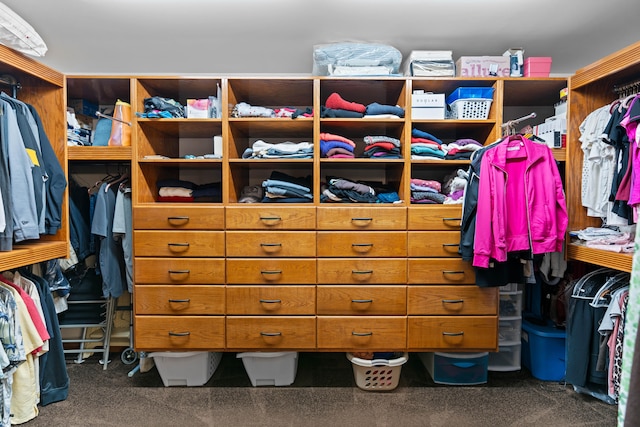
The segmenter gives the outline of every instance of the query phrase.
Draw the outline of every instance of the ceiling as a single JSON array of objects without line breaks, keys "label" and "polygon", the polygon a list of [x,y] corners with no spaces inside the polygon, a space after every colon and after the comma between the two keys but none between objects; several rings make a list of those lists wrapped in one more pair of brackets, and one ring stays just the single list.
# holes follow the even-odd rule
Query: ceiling
[{"label": "ceiling", "polygon": [[398,48],[405,59],[412,50],[452,50],[454,57],[480,55],[500,55],[510,47],[524,47],[526,56],[549,56],[553,58],[552,75],[567,75],[605,56],[640,40],[640,1],[636,0],[377,0],[6,0],[1,1],[33,26],[48,46],[48,52],[39,61],[65,74],[177,74],[210,73],[233,74],[246,73],[311,74],[313,45],[346,41],[383,43]]}]

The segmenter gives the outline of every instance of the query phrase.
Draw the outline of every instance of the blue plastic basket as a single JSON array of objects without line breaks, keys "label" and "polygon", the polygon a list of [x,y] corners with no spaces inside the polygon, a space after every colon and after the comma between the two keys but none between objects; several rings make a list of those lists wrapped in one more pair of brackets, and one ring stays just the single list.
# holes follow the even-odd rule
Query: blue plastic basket
[{"label": "blue plastic basket", "polygon": [[448,96],[446,100],[447,104],[451,104],[456,101],[460,99],[493,99],[494,88],[490,87],[460,87],[455,90]]}]

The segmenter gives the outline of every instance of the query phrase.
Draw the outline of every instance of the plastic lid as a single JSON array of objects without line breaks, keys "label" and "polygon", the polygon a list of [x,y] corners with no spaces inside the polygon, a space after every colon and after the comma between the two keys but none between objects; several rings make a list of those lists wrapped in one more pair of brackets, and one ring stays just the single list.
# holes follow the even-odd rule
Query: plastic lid
[{"label": "plastic lid", "polygon": [[526,320],[522,320],[522,329],[527,332],[535,334],[540,336],[554,338],[566,338],[566,331],[558,329],[552,326],[544,326],[535,324],[530,322]]}]

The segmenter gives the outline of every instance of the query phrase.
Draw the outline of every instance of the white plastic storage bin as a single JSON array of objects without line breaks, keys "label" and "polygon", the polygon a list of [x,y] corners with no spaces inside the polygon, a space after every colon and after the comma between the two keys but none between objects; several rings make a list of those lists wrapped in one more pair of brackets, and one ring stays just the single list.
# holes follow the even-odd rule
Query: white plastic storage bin
[{"label": "white plastic storage bin", "polygon": [[515,293],[500,293],[499,308],[499,314],[500,318],[512,318],[521,317],[522,313],[522,293],[523,292],[519,291]]},{"label": "white plastic storage bin", "polygon": [[499,319],[499,345],[513,344],[518,344],[521,340],[521,318],[516,318],[512,319]]},{"label": "white plastic storage bin", "polygon": [[382,391],[395,389],[398,385],[402,367],[408,360],[408,353],[403,353],[402,356],[391,359],[375,359],[371,360],[359,358],[348,352],[346,357],[351,361],[357,386],[363,390],[372,391]]},{"label": "white plastic storage bin", "polygon": [[435,383],[450,385],[475,385],[487,383],[488,364],[488,353],[438,353],[429,352],[418,354],[424,366]]},{"label": "white plastic storage bin", "polygon": [[510,345],[499,345],[499,352],[492,352],[488,353],[488,371],[516,371],[521,369],[521,343]]},{"label": "white plastic storage bin", "polygon": [[287,386],[292,384],[296,377],[298,361],[298,352],[246,352],[244,353],[238,353],[236,357],[242,359],[243,364],[253,386]]},{"label": "white plastic storage bin", "polygon": [[172,386],[202,386],[211,378],[218,366],[222,358],[223,353],[219,352],[152,352],[147,357],[153,357],[156,366],[165,387]]}]

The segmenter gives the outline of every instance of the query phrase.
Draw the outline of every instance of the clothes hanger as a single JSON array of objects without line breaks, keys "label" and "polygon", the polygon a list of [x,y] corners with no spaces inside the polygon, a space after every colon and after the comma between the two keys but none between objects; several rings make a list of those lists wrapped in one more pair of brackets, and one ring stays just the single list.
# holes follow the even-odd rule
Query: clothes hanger
[{"label": "clothes hanger", "polygon": [[[598,291],[593,289],[598,285],[606,282],[609,276],[618,274],[619,272],[615,270],[607,268],[600,268],[582,276],[574,286],[572,293],[572,298],[593,300],[593,295]],[[599,285],[597,289],[601,288]]]},{"label": "clothes hanger", "polygon": [[607,280],[603,286],[601,286],[597,293],[594,296],[590,305],[593,307],[603,307],[608,306],[610,301],[611,295],[614,291],[629,284],[630,276],[628,273],[624,272],[614,276]]},{"label": "clothes hanger", "polygon": [[121,175],[121,176],[114,180],[108,183],[105,187],[105,193],[108,192],[109,188],[115,184],[119,184],[129,179],[129,174],[130,173],[126,172]]}]

